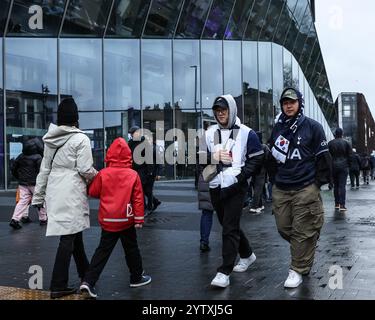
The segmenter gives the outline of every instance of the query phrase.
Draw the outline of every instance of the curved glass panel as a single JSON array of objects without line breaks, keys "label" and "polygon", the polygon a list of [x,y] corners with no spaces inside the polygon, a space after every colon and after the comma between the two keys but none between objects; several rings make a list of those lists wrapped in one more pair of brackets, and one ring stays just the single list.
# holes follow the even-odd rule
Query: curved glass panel
[{"label": "curved glass panel", "polygon": [[150,6],[151,0],[128,1],[129,0],[115,0],[115,2],[111,14],[106,33],[106,37],[121,37],[138,38],[141,36],[146,17]]},{"label": "curved glass panel", "polygon": [[241,41],[224,41],[224,94],[231,94],[234,98],[237,104],[237,108],[238,110],[237,114],[239,118],[243,121],[243,109],[242,84],[241,73],[242,69],[241,62]]},{"label": "curved glass panel", "polygon": [[102,41],[99,39],[60,39],[60,93],[63,97],[72,96],[75,100],[80,111],[89,111],[102,110]]},{"label": "curved glass panel", "polygon": [[245,39],[253,40],[257,40],[259,39],[259,35],[264,25],[267,12],[271,0],[266,0],[262,1],[255,1],[252,11],[250,15],[250,18],[248,22],[247,29],[245,33]]},{"label": "curved glass panel", "polygon": [[15,0],[13,4],[10,20],[7,33],[8,36],[33,36],[44,37],[42,36],[56,37],[58,33],[65,8],[66,0],[48,0],[44,1],[26,0]]},{"label": "curved glass panel", "polygon": [[135,111],[140,109],[140,40],[130,39],[104,39],[104,110],[129,110],[129,115],[131,109]]},{"label": "curved glass panel", "polygon": [[298,0],[298,1],[293,14],[296,21],[299,26],[301,26],[302,22],[302,19],[304,15],[306,10],[310,11],[309,10],[309,5],[308,0]]},{"label": "curved glass panel", "polygon": [[1,37],[4,33],[4,31],[9,11],[10,2],[12,2],[9,0],[4,0],[0,1],[0,35]]},{"label": "curved glass panel", "polygon": [[292,56],[292,87],[297,88],[299,87],[299,67],[297,62],[293,55]]},{"label": "curved glass panel", "polygon": [[201,40],[201,75],[202,97],[202,108],[211,108],[215,98],[218,96],[223,94],[223,79],[222,56],[222,41]]},{"label": "curved glass panel", "polygon": [[252,8],[254,4],[255,0],[236,0],[235,5],[226,30],[225,33],[225,39],[242,40]]},{"label": "curved glass panel", "polygon": [[212,4],[208,18],[206,22],[205,27],[202,38],[207,39],[223,39],[226,28],[230,17],[234,2],[234,0],[214,0]]},{"label": "curved glass panel", "polygon": [[297,59],[298,60],[299,60],[304,46],[307,38],[309,34],[310,28],[313,22],[312,19],[311,15],[307,14],[309,10],[306,10],[305,14],[301,22],[301,25],[298,31],[298,32],[293,48],[293,53]]},{"label": "curved glass panel", "polygon": [[292,18],[292,15],[285,2],[284,8],[283,6],[279,19],[279,21],[276,32],[273,38],[273,42],[277,43],[281,45],[284,45],[285,35],[288,33],[289,27],[290,22]]},{"label": "curved glass panel", "polygon": [[273,60],[272,67],[273,89],[274,106],[276,111],[275,112],[276,114],[281,111],[280,102],[279,102],[281,95],[282,92],[284,88],[283,83],[283,47],[274,43],[272,45],[272,62]]},{"label": "curved glass panel", "polygon": [[213,0],[185,0],[183,8],[176,32],[175,38],[200,38],[208,13],[210,5]]},{"label": "curved glass panel", "polygon": [[264,137],[269,137],[271,133],[274,122],[273,96],[272,83],[272,70],[271,43],[267,42],[259,42],[258,47],[259,74],[260,107],[259,118],[259,122],[260,130],[263,134]]},{"label": "curved glass panel", "polygon": [[199,52],[199,41],[195,40],[175,40],[173,46],[174,53],[173,56],[174,61],[173,62],[174,67],[173,69],[174,77],[173,81],[174,87],[174,104],[176,109],[193,109],[198,113],[200,109],[200,75]]},{"label": "curved glass panel", "polygon": [[258,43],[250,41],[243,41],[242,46],[242,57],[243,55],[242,64],[243,89],[244,105],[244,124],[250,127],[255,130],[259,130],[259,102],[258,79]]},{"label": "curved glass panel", "polygon": [[286,0],[287,4],[288,7],[291,12],[294,12],[294,10],[297,4],[298,0]]},{"label": "curved glass panel", "polygon": [[173,37],[180,11],[182,8],[183,0],[153,0],[152,3],[151,9],[148,16],[144,32],[143,37],[154,37],[171,38]]},{"label": "curved glass panel", "polygon": [[[165,141],[159,137],[165,137],[165,132],[173,128],[172,86],[172,40],[142,40],[141,50],[142,62],[142,99],[143,121],[143,127],[151,131],[158,142],[163,143],[162,147],[167,149],[174,141]],[[174,165],[165,165],[165,171],[163,175],[169,178],[174,178]]]},{"label": "curved glass panel", "polygon": [[291,53],[284,48],[283,49],[283,64],[284,84],[284,88],[287,87],[291,87],[292,85],[292,57]]},{"label": "curved glass panel", "polygon": [[279,18],[281,14],[282,10],[282,3],[280,3],[280,0],[271,0],[270,6],[268,10],[267,14],[265,18],[265,22],[262,28],[259,36],[259,40],[265,41],[269,41],[271,42],[273,38],[276,31],[277,26],[279,22]]},{"label": "curved glass panel", "polygon": [[113,0],[71,0],[69,3],[63,25],[61,36],[90,36],[94,37],[99,36],[103,36],[104,31],[111,6]]},{"label": "curved glass panel", "polygon": [[[53,111],[55,111],[57,106],[57,39],[35,39],[7,38],[6,41],[6,104],[6,129],[7,149],[6,153],[9,165],[22,152],[22,142],[30,138],[37,137],[41,138],[45,133],[50,123],[54,121]],[[10,173],[10,166],[8,166],[8,187],[13,188],[17,183],[15,179]]]},{"label": "curved glass panel", "polygon": [[79,128],[90,138],[91,144],[94,166],[98,171],[104,167],[104,139],[103,116],[103,112],[79,112]]}]

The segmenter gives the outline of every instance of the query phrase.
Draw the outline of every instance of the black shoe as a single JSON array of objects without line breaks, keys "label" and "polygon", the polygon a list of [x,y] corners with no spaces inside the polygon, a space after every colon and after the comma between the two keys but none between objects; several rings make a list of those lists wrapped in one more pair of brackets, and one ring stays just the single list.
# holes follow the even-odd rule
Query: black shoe
[{"label": "black shoe", "polygon": [[69,287],[62,290],[52,291],[51,290],[50,297],[52,299],[54,299],[63,297],[69,295],[74,294],[78,291],[77,290],[76,288],[69,288]]},{"label": "black shoe", "polygon": [[19,221],[17,221],[13,219],[12,219],[10,223],[9,222],[9,226],[10,226],[16,230],[21,229],[22,227]]},{"label": "black shoe", "polygon": [[208,244],[201,242],[200,247],[201,252],[206,252],[210,251],[210,248]]},{"label": "black shoe", "polygon": [[135,282],[131,282],[130,285],[131,289],[132,288],[143,286],[149,284],[151,281],[151,277],[147,275],[142,275],[142,277],[139,281]]},{"label": "black shoe", "polygon": [[21,218],[21,222],[25,224],[27,223],[31,223],[32,221],[28,216],[27,217],[23,217]]},{"label": "black shoe", "polygon": [[83,281],[80,287],[80,291],[84,296],[86,298],[91,298],[95,299],[97,296],[97,294],[95,288],[88,283]]},{"label": "black shoe", "polygon": [[39,226],[43,226],[47,225],[47,220],[40,220],[39,224],[41,225]]},{"label": "black shoe", "polygon": [[157,208],[161,203],[162,202],[157,199],[154,199],[153,204],[152,212],[153,210],[154,212]]}]

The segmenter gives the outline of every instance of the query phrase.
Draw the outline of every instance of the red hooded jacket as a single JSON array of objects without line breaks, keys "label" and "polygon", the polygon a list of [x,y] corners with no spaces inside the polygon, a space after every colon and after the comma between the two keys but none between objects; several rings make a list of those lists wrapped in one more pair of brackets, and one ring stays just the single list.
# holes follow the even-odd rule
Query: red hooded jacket
[{"label": "red hooded jacket", "polygon": [[144,196],[140,179],[136,171],[132,170],[132,157],[130,148],[123,138],[116,138],[108,150],[105,160],[107,167],[99,172],[89,187],[89,194],[91,197],[100,198],[99,215],[99,221],[103,229],[110,232],[118,232],[128,228],[136,224],[144,224]]}]

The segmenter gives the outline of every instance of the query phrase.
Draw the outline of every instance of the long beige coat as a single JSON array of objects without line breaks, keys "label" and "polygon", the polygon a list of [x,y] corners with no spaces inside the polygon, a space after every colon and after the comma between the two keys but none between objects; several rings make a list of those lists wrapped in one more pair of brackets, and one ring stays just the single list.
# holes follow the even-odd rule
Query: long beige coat
[{"label": "long beige coat", "polygon": [[[42,138],[45,144],[44,154],[36,184],[34,195],[32,201],[32,205],[41,205],[45,202],[47,211],[48,221],[46,235],[51,236],[74,234],[90,227],[89,214],[89,208],[87,192],[87,182],[92,180],[95,176],[97,172],[93,167],[93,161],[90,140],[82,131],[74,127],[66,126],[58,126],[51,124],[46,135]],[[53,158],[56,151],[55,159]]]}]

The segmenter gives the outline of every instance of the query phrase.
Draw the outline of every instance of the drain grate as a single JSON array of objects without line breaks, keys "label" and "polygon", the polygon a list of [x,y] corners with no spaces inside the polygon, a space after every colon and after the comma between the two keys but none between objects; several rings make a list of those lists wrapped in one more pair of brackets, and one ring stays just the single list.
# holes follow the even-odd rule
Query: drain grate
[{"label": "drain grate", "polygon": [[[50,292],[46,291],[25,289],[12,287],[8,287],[0,286],[0,300],[50,300]],[[75,295],[71,295],[58,299],[61,300],[84,300],[83,296],[79,294],[73,294]]]}]

